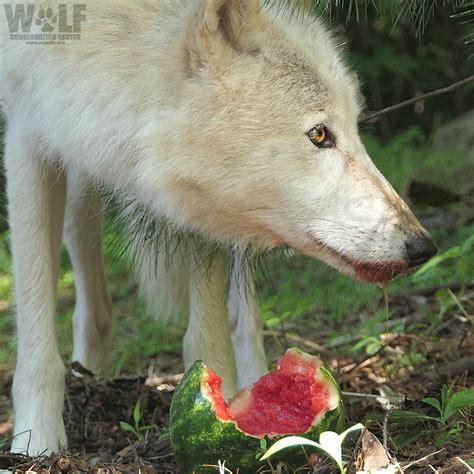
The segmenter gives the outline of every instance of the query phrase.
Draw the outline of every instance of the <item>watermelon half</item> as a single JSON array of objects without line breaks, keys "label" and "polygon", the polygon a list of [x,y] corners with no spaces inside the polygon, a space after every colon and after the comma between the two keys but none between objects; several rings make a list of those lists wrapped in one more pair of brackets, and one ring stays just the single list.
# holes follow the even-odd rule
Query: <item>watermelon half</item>
[{"label": "watermelon half", "polygon": [[[298,435],[317,440],[320,433],[329,429],[340,431],[344,422],[342,402],[339,388],[329,368],[317,357],[306,354],[296,349],[289,349],[278,362],[277,371],[265,375],[251,387],[238,392],[234,398],[226,403],[221,392],[221,378],[201,361],[197,361],[186,374],[177,388],[172,401],[170,417],[170,434],[175,455],[184,472],[216,472],[215,468],[220,460],[233,472],[254,473],[267,464],[258,460],[264,453],[266,444],[271,445],[275,440],[288,435]],[[306,459],[301,448],[295,448],[272,457],[272,462],[282,461],[305,463]]]}]

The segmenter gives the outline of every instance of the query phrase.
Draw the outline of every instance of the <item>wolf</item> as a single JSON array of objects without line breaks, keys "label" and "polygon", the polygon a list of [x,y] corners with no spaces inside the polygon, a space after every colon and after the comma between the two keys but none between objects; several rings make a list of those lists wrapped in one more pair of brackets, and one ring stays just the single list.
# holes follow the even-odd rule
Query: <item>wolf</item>
[{"label": "wolf", "polygon": [[[68,445],[62,416],[65,368],[59,354],[55,326],[55,304],[60,248],[64,238],[73,266],[77,296],[73,322],[73,358],[98,374],[105,370],[113,315],[100,246],[102,204],[98,190],[107,189],[117,198],[143,207],[150,215],[230,249],[237,263],[229,269],[225,250],[212,260],[211,273],[193,258],[173,259],[158,272],[159,288],[147,288],[152,298],[180,299],[189,314],[189,325],[183,342],[186,368],[199,357],[224,377],[224,390],[227,397],[267,371],[258,306],[253,294],[252,273],[242,256],[247,248],[270,249],[286,246],[318,259],[357,279],[382,283],[429,259],[437,248],[413,214],[373,164],[358,135],[358,120],[361,113],[361,96],[355,75],[346,67],[341,46],[322,21],[263,5],[255,0],[88,0],[80,19],[80,39],[59,44],[34,45],[4,35],[2,42],[1,94],[6,121],[5,165],[15,284],[18,344],[17,362],[12,391],[15,413],[13,451],[35,454],[55,451]],[[145,258],[139,273],[146,275],[150,265]],[[54,1],[47,4],[54,12],[60,7]]]}]

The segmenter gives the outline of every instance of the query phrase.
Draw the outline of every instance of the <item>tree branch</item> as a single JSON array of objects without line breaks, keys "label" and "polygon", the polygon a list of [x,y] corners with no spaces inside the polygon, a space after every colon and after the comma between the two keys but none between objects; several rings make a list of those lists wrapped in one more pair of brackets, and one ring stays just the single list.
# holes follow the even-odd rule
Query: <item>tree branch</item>
[{"label": "tree branch", "polygon": [[375,112],[369,114],[361,118],[360,122],[370,121],[381,116],[392,112],[405,107],[426,99],[436,96],[448,93],[464,85],[474,81],[474,74],[468,77],[454,83],[448,86],[426,93],[420,95],[413,98],[409,99]]}]

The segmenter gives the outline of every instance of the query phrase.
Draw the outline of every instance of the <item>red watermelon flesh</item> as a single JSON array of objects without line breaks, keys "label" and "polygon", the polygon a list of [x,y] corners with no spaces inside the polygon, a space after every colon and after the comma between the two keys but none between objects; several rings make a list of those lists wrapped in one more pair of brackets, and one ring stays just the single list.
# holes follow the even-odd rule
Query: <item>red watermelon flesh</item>
[{"label": "red watermelon flesh", "polygon": [[320,377],[318,361],[314,357],[303,355],[300,351],[289,350],[279,361],[276,372],[270,373],[264,376],[250,388],[240,391],[227,405],[220,391],[221,379],[209,369],[204,392],[213,402],[213,409],[217,417],[222,421],[233,421],[241,431],[248,435],[258,437],[284,435],[294,435],[306,433],[325,413],[337,407],[338,399],[330,390],[330,386],[326,379]]}]

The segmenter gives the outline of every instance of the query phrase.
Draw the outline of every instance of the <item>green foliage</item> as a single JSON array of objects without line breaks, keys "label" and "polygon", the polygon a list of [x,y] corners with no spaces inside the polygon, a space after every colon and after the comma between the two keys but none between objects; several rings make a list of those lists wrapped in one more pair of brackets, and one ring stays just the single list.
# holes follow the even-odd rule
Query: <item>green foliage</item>
[{"label": "green foliage", "polygon": [[143,412],[142,412],[140,400],[137,400],[136,404],[133,411],[133,425],[129,424],[128,422],[120,421],[119,426],[120,424],[121,429],[134,435],[137,441],[142,442],[146,437],[149,431],[157,429],[157,425],[142,425]]},{"label": "green foliage", "polygon": [[457,12],[455,18],[459,19],[465,27],[463,38],[466,44],[469,48],[470,53],[469,57],[470,61],[474,55],[474,1],[469,0],[465,2],[460,2],[456,10]]},{"label": "green foliage", "polygon": [[385,344],[379,337],[371,336],[364,336],[352,349],[353,352],[357,352],[361,350],[361,349],[365,349],[366,354],[370,357],[378,353],[382,349],[383,349]]},{"label": "green foliage", "polygon": [[426,356],[423,354],[419,352],[412,352],[405,354],[401,357],[401,361],[404,366],[407,367],[413,367],[418,365],[426,361]]},{"label": "green foliage", "polygon": [[[439,399],[431,397],[420,400],[421,402],[433,408],[436,412],[435,416],[415,411],[399,410],[395,410],[391,412],[389,418],[390,422],[406,427],[407,426],[419,425],[421,423],[434,423],[437,427],[436,432],[437,434],[434,441],[436,446],[440,447],[450,440],[455,440],[460,438],[465,429],[471,432],[474,427],[462,422],[451,422],[454,415],[458,415],[467,409],[472,409],[474,406],[474,391],[469,389],[458,392],[454,392],[447,386],[443,386]],[[416,430],[405,433],[395,438],[395,442],[398,446],[402,447],[406,446],[421,437],[430,435],[432,431],[424,429],[425,430]]]},{"label": "green foliage", "polygon": [[336,326],[344,320],[348,313],[360,311],[366,308],[372,313],[376,312],[377,300],[381,293],[379,288],[372,285],[363,285],[341,275],[317,261],[300,256],[296,256],[283,262],[279,259],[265,261],[266,272],[272,276],[271,280],[263,279],[259,284],[262,296],[261,304],[262,314],[267,328],[276,329],[285,324],[291,325],[298,319],[316,315],[329,325]]},{"label": "green foliage", "polygon": [[[401,21],[408,21],[412,23],[416,26],[419,33],[423,32],[429,19],[434,15],[436,8],[441,6],[441,1],[440,3],[429,0],[313,0],[309,2],[302,0],[265,0],[266,4],[277,5],[283,8],[288,8],[296,14],[305,11],[311,11],[317,14],[324,14],[331,17],[340,15],[341,13],[345,15],[347,21],[353,18],[357,21],[368,16],[371,11],[375,12],[377,17],[390,18],[392,25],[396,24]],[[454,13],[455,9],[455,2],[448,0],[444,0],[442,4],[451,5]],[[465,16],[468,16],[469,11],[461,13]]]},{"label": "green foliage", "polygon": [[159,354],[167,352],[178,352],[181,348],[181,336],[184,331],[183,325],[178,325],[168,329],[162,322],[152,320],[146,313],[145,309],[142,304],[135,302],[130,309],[133,313],[129,317],[128,321],[116,326],[114,332],[113,353],[114,357],[113,374],[118,376],[132,366],[140,366],[147,359],[155,357]]},{"label": "green foliage", "polygon": [[264,460],[281,451],[288,448],[300,446],[309,446],[317,449],[327,454],[336,463],[341,474],[345,474],[346,472],[342,457],[342,446],[346,438],[350,433],[364,429],[363,425],[359,423],[340,434],[330,431],[326,431],[320,434],[319,443],[299,436],[292,436],[286,437],[276,442],[265,454],[260,460]]},{"label": "green foliage", "polygon": [[[396,136],[388,142],[384,142],[373,134],[363,133],[362,138],[368,153],[382,173],[386,176],[397,191],[402,195],[406,192],[409,184],[412,180],[425,181],[444,187],[450,183],[459,181],[458,176],[467,165],[466,160],[462,153],[457,152],[455,148],[448,153],[435,151],[431,142],[419,127],[410,127]],[[468,183],[464,184],[461,180],[460,185],[467,187]],[[463,188],[455,190],[463,192]]]},{"label": "green foliage", "polygon": [[447,263],[447,262],[452,263],[457,267],[455,271],[462,281],[467,281],[472,275],[472,258],[468,258],[472,255],[474,247],[474,233],[461,244],[454,246],[434,257],[424,265],[414,274],[413,279],[415,281],[425,281],[433,279],[433,276],[438,272],[441,265]]},{"label": "green foliage", "polygon": [[261,440],[260,438],[260,448],[257,452],[255,456],[255,459],[258,460],[262,458],[264,456],[268,449],[268,442],[266,438],[262,438]]},{"label": "green foliage", "polygon": [[440,399],[432,398],[426,398],[421,401],[435,408],[439,414],[438,420],[445,425],[448,421],[455,413],[464,409],[474,407],[474,391],[467,389],[460,392],[453,393],[453,392],[448,386],[444,386],[442,390]]},{"label": "green foliage", "polygon": [[11,272],[12,267],[12,263],[10,255],[9,246],[9,231],[4,231],[0,236],[0,272],[4,273]]}]

